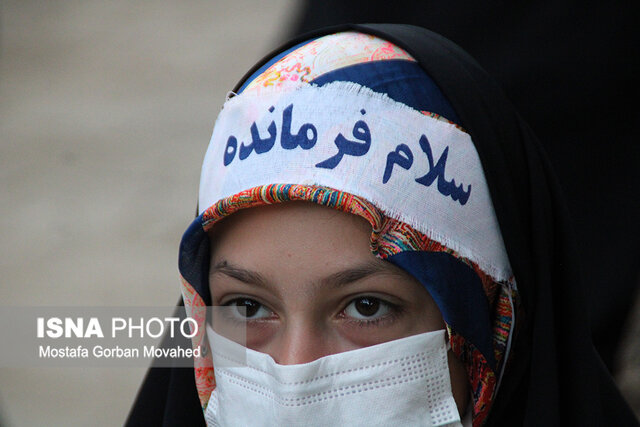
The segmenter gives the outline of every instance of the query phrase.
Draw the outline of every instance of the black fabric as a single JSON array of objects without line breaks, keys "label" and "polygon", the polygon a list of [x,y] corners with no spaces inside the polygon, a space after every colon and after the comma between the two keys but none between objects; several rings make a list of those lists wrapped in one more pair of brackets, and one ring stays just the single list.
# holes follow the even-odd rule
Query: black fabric
[{"label": "black fabric", "polygon": [[[166,427],[173,426],[206,426],[195,383],[194,369],[188,367],[172,368],[151,366],[147,373],[125,424],[126,427],[160,426]],[[162,348],[181,346],[183,348],[190,348],[192,344],[179,333],[175,339],[183,342],[171,341],[166,335],[161,344]],[[185,313],[182,299],[181,297],[172,317],[185,318]]]},{"label": "black fabric", "polygon": [[373,26],[355,27],[375,34],[401,46],[415,57],[439,86],[458,114],[464,126],[470,133],[481,159],[502,233],[524,307],[524,322],[520,323],[513,349],[512,362],[507,369],[487,425],[636,425],[633,414],[626,406],[594,348],[590,334],[587,306],[573,234],[560,190],[547,159],[527,124],[520,118],[495,82],[461,49],[436,34],[414,27],[382,24]]},{"label": "black fabric", "polygon": [[640,34],[637,30],[638,10],[632,3],[619,0],[604,2],[575,2],[566,0],[513,2],[460,0],[440,1],[395,0],[392,7],[387,0],[305,0],[293,34],[342,23],[397,22],[425,27],[455,42],[477,60],[499,84],[541,141],[559,178],[575,229],[579,255],[584,260],[585,282],[589,295],[592,333],[596,347],[612,373],[617,369],[617,352],[634,299],[640,283],[640,248],[636,243],[640,238],[640,201],[637,189],[640,184],[640,148],[637,124],[639,117],[637,76],[640,72]]},{"label": "black fabric", "polygon": [[[354,29],[384,38],[407,50],[420,64],[441,89],[473,139],[482,162],[509,258],[516,277],[524,309],[520,314],[511,359],[486,425],[530,426],[579,425],[637,425],[634,417],[622,399],[592,344],[579,263],[564,201],[548,161],[531,130],[515,111],[498,86],[463,50],[442,37],[421,28],[401,25],[380,24],[376,25],[347,25],[326,29],[301,37],[278,49],[276,53],[307,38],[348,29]],[[148,376],[128,421],[145,423],[144,416],[152,412],[164,414],[163,425],[184,425],[189,423],[176,421],[182,417],[202,417],[193,383],[180,379],[182,374],[173,369]],[[191,398],[196,402],[181,407],[175,403]],[[198,414],[187,414],[196,407]],[[247,76],[262,65],[261,61]]]}]

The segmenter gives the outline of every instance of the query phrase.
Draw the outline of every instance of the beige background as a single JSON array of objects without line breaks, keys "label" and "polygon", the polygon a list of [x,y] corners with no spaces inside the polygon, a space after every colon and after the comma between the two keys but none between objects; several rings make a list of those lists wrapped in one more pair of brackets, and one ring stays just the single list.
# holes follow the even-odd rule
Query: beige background
[{"label": "beige background", "polygon": [[[253,64],[282,41],[296,12],[295,0],[262,1],[172,1],[142,2],[106,1],[15,1],[0,1],[0,270],[1,274],[0,305],[173,305],[179,298],[177,255],[179,239],[194,216],[200,165],[217,115],[226,93]],[[0,369],[0,413],[7,426],[111,426],[123,424],[144,373],[145,369]]]},{"label": "beige background", "polygon": [[[297,14],[296,0],[258,1],[243,0],[138,2],[108,1],[11,1],[0,2],[0,243],[0,305],[174,305],[178,298],[177,252],[179,239],[194,215],[200,164],[210,137],[214,120],[227,92],[250,66],[282,40]],[[122,425],[145,371],[141,369],[0,369],[0,425],[21,426]],[[628,334],[621,385],[638,408],[640,383],[639,316]]]}]

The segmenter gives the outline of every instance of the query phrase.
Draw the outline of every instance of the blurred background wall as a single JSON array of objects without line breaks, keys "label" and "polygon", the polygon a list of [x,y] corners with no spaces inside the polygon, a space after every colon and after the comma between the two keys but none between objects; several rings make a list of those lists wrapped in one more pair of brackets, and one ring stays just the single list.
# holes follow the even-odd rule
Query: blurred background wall
[{"label": "blurred background wall", "polygon": [[[303,3],[295,0],[174,1],[144,2],[60,1],[56,2],[4,0],[0,5],[0,201],[0,305],[175,305],[179,295],[177,264],[178,243],[195,210],[199,170],[216,116],[227,92],[251,65],[293,32]],[[146,369],[123,369],[0,369],[0,425],[19,426],[122,425]],[[617,381],[637,411],[640,407],[640,317],[637,309],[631,323],[623,327],[625,340]]]},{"label": "blurred background wall", "polygon": [[[122,1],[1,1],[0,6],[0,305],[175,305],[179,296],[177,264],[178,243],[195,212],[200,167],[215,120],[226,94],[249,67],[283,40],[296,13],[295,0],[258,1],[249,0],[128,2]],[[0,426],[120,426],[124,421],[146,369],[0,369]]]}]

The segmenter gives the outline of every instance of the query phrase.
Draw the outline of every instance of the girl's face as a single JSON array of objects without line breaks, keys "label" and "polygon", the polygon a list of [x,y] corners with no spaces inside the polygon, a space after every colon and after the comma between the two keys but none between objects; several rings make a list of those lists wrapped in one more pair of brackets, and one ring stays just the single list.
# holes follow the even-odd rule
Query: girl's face
[{"label": "girl's face", "polygon": [[[289,202],[241,210],[228,217],[216,228],[211,237],[212,249],[209,281],[213,305],[245,308],[230,311],[233,315],[214,319],[214,324],[225,330],[246,326],[246,345],[251,349],[271,355],[278,364],[302,364],[328,355],[373,345],[417,334],[445,328],[440,311],[426,289],[413,277],[399,268],[374,256],[369,247],[371,225],[361,217],[306,202]],[[449,356],[454,396],[459,405],[465,400],[466,377],[461,362]]]}]

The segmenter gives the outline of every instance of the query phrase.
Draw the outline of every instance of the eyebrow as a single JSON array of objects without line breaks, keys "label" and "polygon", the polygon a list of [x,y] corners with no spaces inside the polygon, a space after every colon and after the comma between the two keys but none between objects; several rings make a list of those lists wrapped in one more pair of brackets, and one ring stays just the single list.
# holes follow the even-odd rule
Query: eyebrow
[{"label": "eyebrow", "polygon": [[269,288],[271,287],[268,281],[259,273],[230,264],[227,260],[221,260],[214,265],[210,272],[210,274],[220,273],[240,281],[246,284],[255,285],[265,288]]},{"label": "eyebrow", "polygon": [[[396,267],[389,263],[369,261],[345,269],[331,274],[323,278],[318,281],[318,286],[329,286],[335,288],[339,288],[367,277],[379,274],[390,274],[399,275]],[[274,287],[264,276],[257,272],[233,265],[226,260],[220,260],[211,269],[210,274],[220,273],[249,285],[253,285],[267,289],[274,289]]]}]

